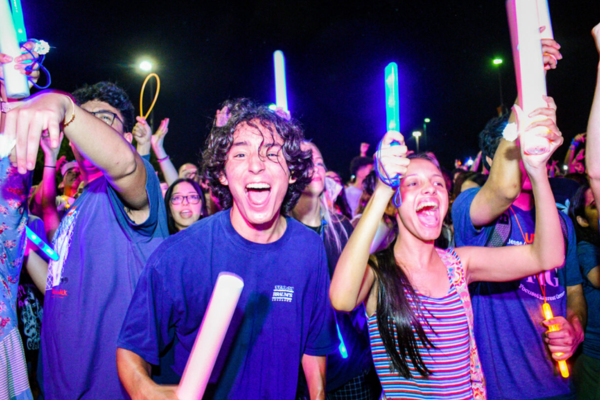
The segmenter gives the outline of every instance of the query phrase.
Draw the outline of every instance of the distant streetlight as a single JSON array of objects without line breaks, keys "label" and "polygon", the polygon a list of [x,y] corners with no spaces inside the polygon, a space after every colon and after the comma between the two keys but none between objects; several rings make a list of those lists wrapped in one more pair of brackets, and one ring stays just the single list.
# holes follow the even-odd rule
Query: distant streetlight
[{"label": "distant streetlight", "polygon": [[420,152],[419,147],[419,138],[421,137],[422,133],[423,132],[417,131],[413,131],[412,134],[413,137],[415,137],[417,145],[417,153],[419,153]]},{"label": "distant streetlight", "polygon": [[145,72],[149,72],[152,71],[152,63],[146,60],[145,60],[141,62],[140,61],[139,68],[140,70]]},{"label": "distant streetlight", "polygon": [[503,62],[503,60],[499,58],[495,58],[492,62],[495,67],[497,67],[499,82],[500,105],[499,110],[499,115],[502,115],[503,109],[504,111],[503,96],[502,89],[501,72],[501,68],[500,68]]},{"label": "distant streetlight", "polygon": [[428,118],[426,118],[424,119],[423,128],[424,137],[425,139],[425,143],[426,147],[428,147],[428,143],[427,128],[427,124],[431,122],[432,121]]}]

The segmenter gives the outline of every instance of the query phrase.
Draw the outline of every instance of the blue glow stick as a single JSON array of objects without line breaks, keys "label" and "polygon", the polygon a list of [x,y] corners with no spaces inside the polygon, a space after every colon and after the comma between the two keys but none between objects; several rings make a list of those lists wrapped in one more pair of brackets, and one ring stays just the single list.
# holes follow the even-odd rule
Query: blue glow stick
[{"label": "blue glow stick", "polygon": [[285,66],[285,61],[284,56],[282,51],[278,50],[273,53],[275,76],[276,100],[276,105],[288,112],[287,91],[286,87]]},{"label": "blue glow stick", "polygon": [[26,235],[28,239],[36,245],[51,259],[55,261],[59,260],[58,254],[47,244],[36,234],[32,231],[31,231],[29,227],[26,227]]},{"label": "blue glow stick", "polygon": [[11,0],[12,15],[13,21],[14,26],[17,34],[17,39],[20,45],[24,44],[27,40],[27,36],[25,28],[24,20],[23,11],[20,0]]},{"label": "blue glow stick", "polygon": [[344,343],[343,338],[338,324],[336,320],[336,325],[338,337],[340,341],[339,350],[342,357],[344,359],[348,358],[348,353]]},{"label": "blue glow stick", "polygon": [[398,65],[394,62],[392,62],[386,66],[385,71],[386,104],[387,130],[400,131],[399,108],[398,78]]}]

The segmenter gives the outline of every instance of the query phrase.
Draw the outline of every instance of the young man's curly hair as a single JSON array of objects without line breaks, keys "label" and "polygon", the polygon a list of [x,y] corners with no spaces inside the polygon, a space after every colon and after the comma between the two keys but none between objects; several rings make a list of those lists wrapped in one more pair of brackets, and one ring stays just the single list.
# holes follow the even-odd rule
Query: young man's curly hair
[{"label": "young man's curly hair", "polygon": [[291,177],[295,179],[294,183],[290,184],[282,204],[281,211],[285,215],[293,209],[304,189],[311,182],[313,164],[310,151],[302,151],[301,145],[304,140],[304,134],[298,123],[294,120],[289,121],[279,115],[265,106],[259,105],[247,99],[239,99],[235,100],[228,100],[223,104],[229,107],[230,117],[225,125],[221,127],[214,125],[207,139],[202,156],[203,177],[208,180],[213,193],[217,196],[223,209],[229,209],[234,202],[228,186],[222,185],[219,179],[225,172],[225,167],[229,151],[233,143],[234,133],[240,124],[245,123],[251,127],[258,129],[259,125],[266,131],[275,132],[283,139],[282,151],[286,161]]},{"label": "young man's curly hair", "polygon": [[131,132],[133,128],[135,120],[135,115],[134,108],[126,92],[114,83],[102,81],[92,85],[86,85],[74,91],[72,95],[79,106],[93,100],[104,102],[119,110],[124,120],[124,132]]}]

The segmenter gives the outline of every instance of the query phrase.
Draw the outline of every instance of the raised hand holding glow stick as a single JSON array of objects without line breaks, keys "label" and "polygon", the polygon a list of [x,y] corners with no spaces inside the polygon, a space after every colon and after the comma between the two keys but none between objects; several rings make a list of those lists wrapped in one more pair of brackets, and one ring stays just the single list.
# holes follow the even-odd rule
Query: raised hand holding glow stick
[{"label": "raised hand holding glow stick", "polygon": [[[535,110],[547,106],[544,97],[546,93],[546,85],[541,40],[539,29],[538,7],[536,1],[526,0],[508,0],[506,4],[510,30],[513,56],[514,60],[518,92],[519,104],[527,116]],[[549,151],[549,143],[547,138],[536,136],[528,139],[528,143],[525,154],[541,154]]]},{"label": "raised hand holding glow stick", "polygon": [[221,347],[238,302],[244,284],[240,277],[231,273],[223,272],[219,275],[200,328],[177,391],[177,395],[180,400],[200,400],[204,393]]},{"label": "raised hand holding glow stick", "polygon": [[21,51],[16,32],[12,14],[9,5],[8,0],[0,0],[0,53],[8,55],[12,57],[13,61],[2,65],[5,90],[8,98],[17,99],[28,97],[30,93],[28,81],[26,76],[21,74],[20,70],[15,69],[15,58],[21,55]]},{"label": "raised hand holding glow stick", "polygon": [[278,50],[273,53],[274,65],[275,78],[276,98],[276,106],[288,112],[287,91],[286,85],[285,66],[285,59],[282,51]]}]

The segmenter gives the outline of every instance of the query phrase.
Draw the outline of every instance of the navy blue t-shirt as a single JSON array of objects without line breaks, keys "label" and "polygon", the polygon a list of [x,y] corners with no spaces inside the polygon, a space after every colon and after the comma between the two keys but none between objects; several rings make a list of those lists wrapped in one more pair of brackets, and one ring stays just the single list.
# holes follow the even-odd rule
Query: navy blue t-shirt
[{"label": "navy blue t-shirt", "polygon": [[322,356],[337,350],[338,344],[333,310],[328,299],[329,279],[324,246],[319,236],[295,220],[288,218],[286,231],[279,240],[268,244],[259,244],[246,240],[235,231],[230,221],[230,209],[204,219],[166,240],[152,256],[139,281],[120,334],[118,346],[134,352],[151,364],[158,364],[158,354],[175,339],[175,373],[182,374],[195,340],[219,272],[231,272],[240,276],[244,282],[244,287],[204,398],[237,398],[294,399],[296,392],[299,366],[303,354]]},{"label": "navy blue t-shirt", "polygon": [[[543,340],[543,333],[548,329],[541,323],[544,319],[542,311],[543,298],[540,281],[545,282],[546,298],[556,316],[566,317],[566,287],[581,284],[582,280],[577,261],[575,235],[571,221],[565,217],[568,233],[568,241],[565,267],[510,282],[477,282],[470,285],[474,318],[474,331],[487,387],[488,399],[539,399],[570,394],[569,381],[554,374],[555,365]],[[478,230],[473,226],[470,216],[470,207],[479,187],[462,192],[451,207],[454,226],[456,246],[485,246],[494,224]],[[511,218],[511,232],[507,245],[521,245],[533,242],[535,223],[534,211],[524,211],[512,205]]]},{"label": "navy blue t-shirt", "polygon": [[594,286],[587,277],[591,270],[600,265],[600,248],[588,242],[582,241],[578,243],[577,251],[579,263],[584,280],[583,287],[585,297],[589,311],[585,333],[585,338],[583,344],[583,353],[591,357],[600,359],[600,311],[600,289]]},{"label": "navy blue t-shirt", "polygon": [[53,242],[53,247],[60,256],[59,262],[50,262],[44,302],[44,313],[42,331],[42,377],[45,400],[56,400],[87,398],[94,399],[129,399],[121,384],[116,370],[116,352],[118,335],[139,276],[148,258],[168,234],[165,208],[158,180],[151,165],[144,161],[147,174],[146,187],[150,210],[149,217],[141,224],[135,224],[128,216],[121,200],[103,175],[87,185],[82,193],[62,220]]}]

